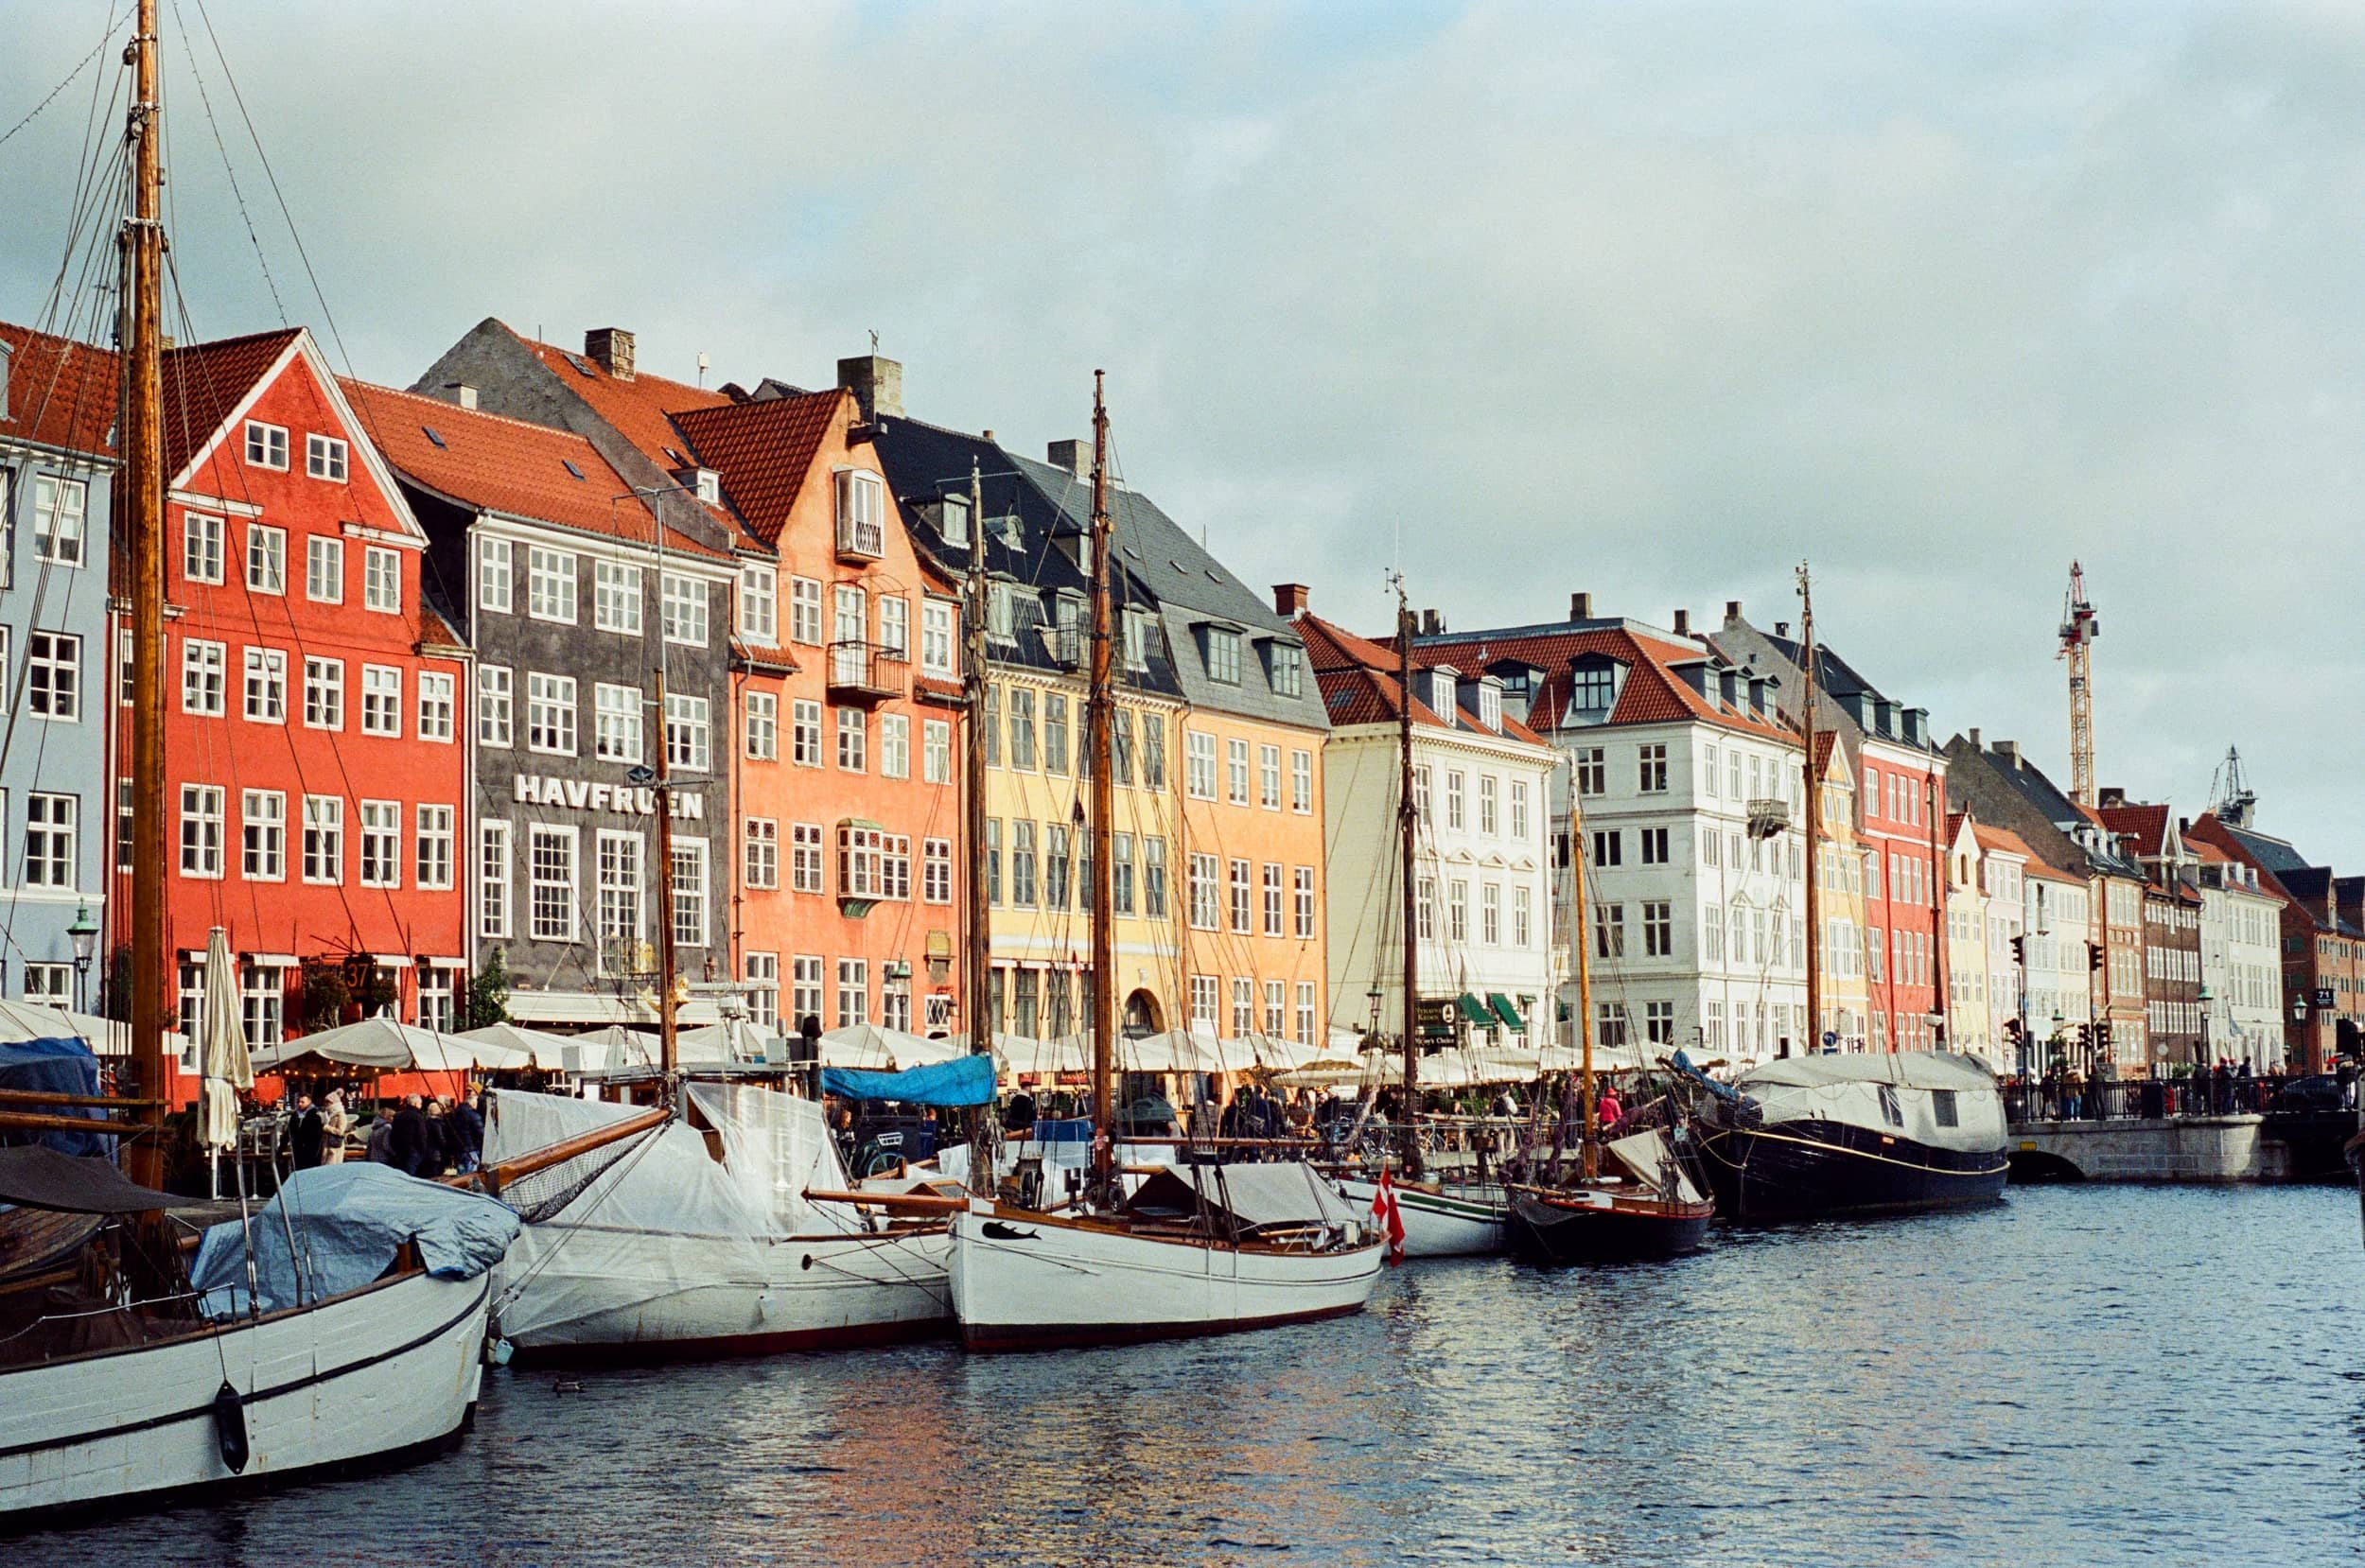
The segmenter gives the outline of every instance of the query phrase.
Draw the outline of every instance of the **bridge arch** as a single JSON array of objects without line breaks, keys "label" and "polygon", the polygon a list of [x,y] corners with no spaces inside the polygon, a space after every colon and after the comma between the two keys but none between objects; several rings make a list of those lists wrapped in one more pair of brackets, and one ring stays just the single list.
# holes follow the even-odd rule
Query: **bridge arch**
[{"label": "bridge arch", "polygon": [[2086,1172],[2069,1159],[2053,1151],[2038,1149],[2015,1149],[2009,1152],[2009,1182],[2019,1185],[2078,1183],[2087,1180]]}]

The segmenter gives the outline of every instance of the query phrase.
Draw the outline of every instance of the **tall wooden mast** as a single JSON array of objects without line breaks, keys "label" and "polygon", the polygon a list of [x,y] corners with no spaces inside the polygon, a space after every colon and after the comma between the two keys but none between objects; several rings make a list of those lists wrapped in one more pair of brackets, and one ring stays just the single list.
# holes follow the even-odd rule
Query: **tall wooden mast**
[{"label": "tall wooden mast", "polygon": [[1113,576],[1108,470],[1108,420],[1103,393],[1103,372],[1095,370],[1090,552],[1093,599],[1087,733],[1088,758],[1091,769],[1091,808],[1088,826],[1091,861],[1092,1018],[1095,1190],[1105,1195],[1114,1190],[1113,1045],[1117,1019],[1112,897],[1112,849],[1113,783],[1112,762],[1112,594]]},{"label": "tall wooden mast", "polygon": [[1584,1140],[1581,1154],[1583,1175],[1589,1179],[1599,1175],[1598,1151],[1599,1128],[1593,1051],[1594,1019],[1590,986],[1590,943],[1593,939],[1592,919],[1588,905],[1585,868],[1586,854],[1583,816],[1577,790],[1570,788],[1570,862],[1573,877],[1572,894],[1576,915],[1575,942],[1578,970],[1578,1026],[1580,1031]]},{"label": "tall wooden mast", "polygon": [[[670,758],[670,727],[667,721],[668,684],[661,656],[656,671],[656,706],[657,714],[657,738],[655,760],[655,777],[658,945],[658,1015],[661,1068],[669,1082],[677,1069],[676,951],[674,915],[674,880]],[[660,514],[658,524],[661,537],[663,521]]]},{"label": "tall wooden mast", "polygon": [[[963,625],[963,669],[968,734],[963,758],[963,807],[966,842],[981,854],[986,833],[986,756],[983,731],[988,679],[986,632],[989,606],[981,478],[973,461],[970,485],[969,566]],[[992,1021],[989,1014],[990,919],[987,886],[981,866],[972,859],[965,870],[966,915],[963,1005],[972,1054],[990,1054]]]},{"label": "tall wooden mast", "polygon": [[1802,722],[1805,755],[1803,763],[1806,866],[1805,886],[1806,933],[1807,1054],[1820,1050],[1823,1026],[1821,990],[1823,935],[1820,910],[1820,823],[1821,779],[1816,758],[1815,700],[1817,688],[1811,579],[1808,566],[1803,562],[1796,569],[1797,591],[1802,601],[1802,637],[1799,662],[1803,673]]},{"label": "tall wooden mast", "polygon": [[1409,1178],[1419,1179],[1424,1172],[1419,1123],[1419,1065],[1418,1011],[1419,933],[1417,924],[1417,862],[1418,804],[1414,787],[1412,703],[1413,699],[1413,622],[1399,575],[1396,584],[1398,601],[1397,636],[1399,647],[1399,773],[1398,830],[1401,891],[1402,986],[1401,1031],[1404,1123],[1401,1143],[1403,1168]]},{"label": "tall wooden mast", "polygon": [[132,1181],[159,1188],[164,1176],[166,913],[165,716],[162,695],[164,490],[161,391],[163,253],[156,0],[139,0],[131,56],[135,80],[126,129],[133,207],[120,236],[129,320],[123,341],[126,362],[121,422],[124,441],[123,534],[128,544],[132,643],[131,998],[132,1050],[145,1135],[131,1142],[127,1170]]}]

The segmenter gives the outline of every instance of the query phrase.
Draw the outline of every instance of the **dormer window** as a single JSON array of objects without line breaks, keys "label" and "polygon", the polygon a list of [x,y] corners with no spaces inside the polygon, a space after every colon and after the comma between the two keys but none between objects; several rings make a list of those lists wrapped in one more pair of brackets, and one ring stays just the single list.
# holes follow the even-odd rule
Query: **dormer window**
[{"label": "dormer window", "polygon": [[988,633],[990,636],[1002,641],[1013,639],[1016,608],[1014,586],[1007,583],[997,582],[991,584],[989,595]]},{"label": "dormer window", "polygon": [[1240,634],[1236,630],[1209,626],[1204,633],[1205,664],[1208,675],[1213,680],[1235,686],[1240,682]]},{"label": "dormer window", "polygon": [[1427,705],[1439,718],[1450,723],[1457,710],[1458,671],[1448,667],[1441,667],[1428,671]]},{"label": "dormer window", "polygon": [[697,499],[704,504],[718,505],[721,499],[718,474],[710,469],[700,468],[694,473],[693,487]]},{"label": "dormer window", "polygon": [[849,468],[836,470],[836,549],[839,556],[876,561],[884,556],[885,505],[884,481],[876,472]]},{"label": "dormer window", "polygon": [[971,510],[968,497],[953,496],[945,498],[940,506],[939,531],[947,546],[967,547],[970,537]]},{"label": "dormer window", "polygon": [[1571,706],[1582,711],[1601,711],[1612,706],[1615,693],[1615,671],[1611,666],[1604,664],[1596,667],[1580,669],[1574,671]]},{"label": "dormer window", "polygon": [[1491,731],[1499,732],[1502,726],[1502,689],[1494,682],[1481,682],[1478,688],[1478,716],[1482,726]]},{"label": "dormer window", "polygon": [[1151,618],[1146,612],[1129,609],[1123,613],[1123,654],[1125,666],[1130,671],[1147,670],[1151,645]]},{"label": "dormer window", "polygon": [[1287,698],[1296,698],[1304,693],[1304,650],[1295,644],[1275,642],[1269,646],[1269,682],[1275,695]]}]

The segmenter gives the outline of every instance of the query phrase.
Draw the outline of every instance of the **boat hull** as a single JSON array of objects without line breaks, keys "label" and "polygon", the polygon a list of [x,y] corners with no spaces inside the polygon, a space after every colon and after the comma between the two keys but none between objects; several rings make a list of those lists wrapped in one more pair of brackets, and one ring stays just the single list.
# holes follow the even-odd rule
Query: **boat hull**
[{"label": "boat hull", "polygon": [[[414,1272],[308,1306],[178,1338],[0,1370],[0,1529],[14,1531],[87,1516],[212,1498],[296,1479],[383,1468],[444,1450],[464,1436],[478,1397],[490,1292],[489,1277],[455,1281]],[[226,1375],[240,1396],[250,1456],[242,1472],[224,1463],[214,1402]]]},{"label": "boat hull", "polygon": [[1514,1252],[1533,1261],[1557,1264],[1637,1262],[1682,1256],[1703,1248],[1714,1212],[1713,1204],[1672,1201],[1643,1196],[1612,1196],[1606,1193],[1542,1194],[1515,1193],[1510,1202],[1509,1228]]},{"label": "boat hull", "polygon": [[1722,1128],[1708,1135],[1704,1164],[1720,1211],[1734,1219],[1761,1221],[1904,1213],[1996,1201],[2002,1195],[2009,1165],[2004,1149],[1968,1153],[1942,1149],[1831,1120],[1791,1120],[1760,1128]]},{"label": "boat hull", "polygon": [[1376,1238],[1332,1251],[1309,1252],[1205,1246],[1180,1237],[1143,1235],[1119,1225],[974,1210],[952,1216],[951,1282],[963,1344],[973,1350],[997,1351],[1132,1343],[1218,1334],[1345,1315],[1363,1309],[1384,1265],[1384,1245]]},{"label": "boat hull", "polygon": [[[1445,1187],[1435,1193],[1416,1185],[1392,1186],[1405,1232],[1403,1251],[1407,1258],[1490,1255],[1502,1251],[1506,1244],[1506,1197],[1501,1187],[1467,1188]],[[1370,1212],[1377,1189],[1375,1180],[1358,1176],[1340,1176],[1336,1183],[1348,1201],[1362,1212]]]},{"label": "boat hull", "polygon": [[515,1300],[505,1298],[495,1326],[522,1361],[669,1361],[852,1348],[938,1336],[952,1326],[952,1302],[946,1268],[951,1241],[941,1227],[877,1234],[833,1234],[769,1239],[666,1234],[560,1223],[528,1228],[498,1274],[502,1289],[517,1288]]}]

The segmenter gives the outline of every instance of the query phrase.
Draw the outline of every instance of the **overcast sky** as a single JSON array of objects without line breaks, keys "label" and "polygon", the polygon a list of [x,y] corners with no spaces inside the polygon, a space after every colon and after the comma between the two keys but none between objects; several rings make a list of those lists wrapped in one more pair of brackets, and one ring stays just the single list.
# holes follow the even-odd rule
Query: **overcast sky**
[{"label": "overcast sky", "polygon": [[[1200,7],[1135,5],[347,3],[214,0],[215,23],[327,301],[314,300],[210,52],[202,75],[289,318],[336,329],[358,375],[402,385],[484,316],[575,347],[589,325],[634,328],[643,367],[685,378],[822,382],[876,330],[916,414],[1027,449],[1087,431],[1091,369],[1107,368],[1121,466],[1253,585],[1303,578],[1321,614],[1383,630],[1389,562],[1457,629],[1553,619],[1585,588],[1602,613],[1792,618],[1791,566],[1811,557],[1827,639],[1939,729],[2015,739],[2066,783],[2067,696],[2054,643],[2070,558],[2083,558],[2104,631],[2094,660],[2100,779],[2197,814],[2228,744],[2239,744],[2268,828],[2349,871],[2365,870],[2357,602],[2365,409],[2357,226],[2365,181],[2365,9],[2138,5]],[[170,106],[178,270],[200,332],[253,331],[280,321],[184,61]],[[0,153],[0,318],[31,320],[55,270],[95,67]],[[14,123],[98,42],[106,1],[0,0],[0,131]]]}]

